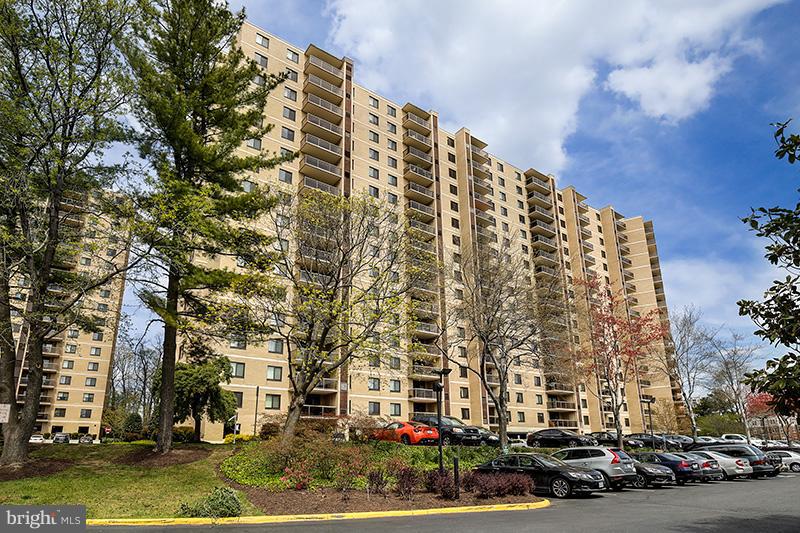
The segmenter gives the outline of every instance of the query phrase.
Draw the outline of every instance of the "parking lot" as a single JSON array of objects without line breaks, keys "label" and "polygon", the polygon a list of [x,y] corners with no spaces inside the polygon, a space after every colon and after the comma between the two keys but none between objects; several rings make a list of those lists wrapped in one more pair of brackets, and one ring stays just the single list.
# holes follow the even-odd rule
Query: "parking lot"
[{"label": "parking lot", "polygon": [[[477,513],[377,519],[250,526],[172,527],[170,531],[180,530],[249,533],[265,531],[289,531],[321,533],[364,531],[399,531],[512,532],[524,531],[613,533],[624,532],[767,532],[771,533],[796,532],[800,529],[800,474],[782,473],[778,477],[769,479],[725,481],[706,484],[692,483],[686,486],[649,489],[627,489],[619,493],[602,493],[588,497],[554,500],[549,508],[531,511]],[[92,528],[92,531],[126,532],[163,531],[167,528]]]}]

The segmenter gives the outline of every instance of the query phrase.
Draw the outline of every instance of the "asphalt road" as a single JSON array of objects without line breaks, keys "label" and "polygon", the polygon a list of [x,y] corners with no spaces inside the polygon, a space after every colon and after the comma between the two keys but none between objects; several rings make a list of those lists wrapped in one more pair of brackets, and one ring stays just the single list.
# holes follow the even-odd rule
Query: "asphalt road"
[{"label": "asphalt road", "polygon": [[783,474],[772,479],[725,481],[708,484],[690,484],[684,487],[667,487],[659,489],[627,489],[620,493],[604,493],[586,498],[554,500],[549,508],[529,511],[476,513],[379,519],[333,521],[251,526],[131,528],[126,527],[104,528],[90,528],[91,532],[137,533],[167,531],[174,533],[207,531],[230,533],[282,532],[313,533],[347,533],[371,531],[417,533],[431,531],[514,533],[534,531],[562,533],[577,532],[603,533],[638,532],[721,532],[775,533],[800,531],[800,474]]}]

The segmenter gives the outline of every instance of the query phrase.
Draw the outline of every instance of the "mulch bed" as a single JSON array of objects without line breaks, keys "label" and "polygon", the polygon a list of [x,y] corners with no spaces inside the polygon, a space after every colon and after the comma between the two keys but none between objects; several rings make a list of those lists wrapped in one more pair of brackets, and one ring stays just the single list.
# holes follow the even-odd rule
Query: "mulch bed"
[{"label": "mulch bed", "polygon": [[343,500],[341,492],[331,489],[322,489],[314,491],[300,491],[288,490],[280,492],[273,492],[263,489],[230,483],[236,488],[244,492],[252,504],[268,515],[334,513],[369,511],[410,510],[433,508],[537,502],[541,499],[532,495],[485,499],[476,498],[472,493],[462,493],[460,500],[446,500],[427,492],[416,494],[412,500],[405,500],[392,493],[385,498],[379,495],[370,495],[369,500],[365,491],[351,491],[347,500]]},{"label": "mulch bed", "polygon": [[123,457],[118,461],[120,464],[147,467],[163,467],[191,463],[204,459],[210,455],[210,450],[199,448],[173,449],[165,454],[157,453],[150,449],[144,448],[133,452]]},{"label": "mulch bed", "polygon": [[32,477],[48,476],[62,471],[75,464],[71,461],[55,459],[37,459],[18,465],[12,466],[0,467],[0,482],[17,480]]}]

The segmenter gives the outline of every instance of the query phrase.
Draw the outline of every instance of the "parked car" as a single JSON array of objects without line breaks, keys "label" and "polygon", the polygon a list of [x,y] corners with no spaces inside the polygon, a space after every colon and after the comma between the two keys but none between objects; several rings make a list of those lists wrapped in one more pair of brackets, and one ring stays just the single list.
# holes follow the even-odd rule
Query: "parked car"
[{"label": "parked car", "polygon": [[477,467],[476,471],[485,473],[504,472],[521,473],[531,476],[534,482],[534,491],[539,492],[547,492],[558,498],[565,498],[577,493],[588,493],[603,490],[606,485],[602,474],[592,469],[571,465],[553,457],[541,454],[506,454]]},{"label": "parked car", "polygon": [[609,489],[616,491],[622,490],[626,484],[632,484],[636,476],[636,473],[632,458],[623,451],[617,448],[613,450],[609,448],[592,446],[590,447],[566,448],[553,453],[552,456],[568,464],[594,469],[601,472]]},{"label": "parked car", "polygon": [[420,422],[393,422],[384,427],[373,431],[372,439],[399,442],[408,445],[423,444],[433,444],[438,442],[438,431],[435,427],[430,427],[421,423]]},{"label": "parked car", "polygon": [[44,443],[44,439],[43,435],[39,434],[32,434],[29,440],[29,443]]},{"label": "parked car", "polygon": [[688,449],[694,444],[694,440],[690,437],[682,435],[672,434],[664,434],[663,437],[670,441],[677,443],[680,447],[680,449],[684,451]]},{"label": "parked car", "polygon": [[754,472],[747,459],[732,457],[723,453],[709,450],[693,450],[692,453],[705,458],[716,460],[723,472],[723,479],[727,480],[745,477],[748,477]]},{"label": "parked car", "polygon": [[59,444],[64,443],[69,444],[70,438],[69,439],[69,434],[65,433],[56,433],[53,435],[52,442],[55,444]]},{"label": "parked car", "polygon": [[706,436],[698,436],[695,444],[705,445],[706,444],[712,444],[721,442],[720,439],[714,437]]},{"label": "parked car", "polygon": [[595,446],[598,444],[596,440],[590,437],[580,435],[570,430],[554,429],[544,429],[528,434],[527,439],[528,445],[533,448],[550,447],[554,448],[561,447]]},{"label": "parked car", "polygon": [[739,434],[723,434],[720,438],[721,441],[728,443],[735,443],[740,444],[742,443],[747,444],[747,439],[745,435]]},{"label": "parked car", "polygon": [[[467,425],[462,421],[457,418],[450,416],[441,416],[441,423],[442,441],[444,445],[458,444],[465,445],[479,445],[481,440],[480,428],[476,426]],[[413,421],[421,423],[433,428],[437,428],[437,417],[435,413],[418,413],[413,416]]]},{"label": "parked car", "polygon": [[86,434],[82,435],[81,435],[78,441],[79,444],[93,444],[94,440],[91,435]]},{"label": "parked car", "polygon": [[753,473],[749,476],[754,479],[774,473],[774,468],[769,462],[763,451],[751,445],[738,443],[722,443],[724,444],[709,445],[697,449],[700,450],[708,450],[726,454],[733,457],[747,460],[753,469]]},{"label": "parked car", "polygon": [[702,476],[700,480],[703,482],[718,481],[723,479],[724,475],[723,471],[716,459],[710,459],[704,456],[689,452],[675,452],[675,455],[688,460],[696,460],[700,463]]},{"label": "parked car", "polygon": [[800,453],[794,451],[780,450],[767,452],[767,455],[775,456],[780,458],[783,465],[792,472],[796,473],[800,473]]},{"label": "parked car", "polygon": [[509,446],[510,448],[514,448],[527,447],[527,442],[523,439],[515,438],[511,438],[508,440]]},{"label": "parked car", "polygon": [[671,440],[659,435],[654,435],[652,436],[648,433],[636,433],[629,436],[631,438],[642,441],[644,445],[650,448],[657,449],[676,450],[681,449],[680,443]]},{"label": "parked car", "polygon": [[481,438],[479,442],[480,445],[499,446],[500,444],[500,440],[499,435],[485,428],[480,427],[479,430],[480,436]]},{"label": "parked car", "polygon": [[643,463],[634,459],[634,465],[636,472],[636,476],[632,483],[635,488],[645,488],[649,486],[661,486],[672,483],[675,483],[676,479],[674,472],[669,467],[656,463]]},{"label": "parked car", "polygon": [[651,463],[660,464],[671,469],[675,475],[677,485],[683,485],[689,481],[699,481],[702,477],[702,472],[700,464],[697,460],[690,460],[683,458],[671,453],[649,452],[631,454],[633,458],[643,463]]},{"label": "parked car", "polygon": [[784,466],[782,461],[782,457],[775,455],[771,452],[767,452],[765,453],[768,464],[773,467],[773,471],[767,474],[768,477],[776,477],[781,471],[785,470],[785,466]]},{"label": "parked car", "polygon": [[[618,443],[617,439],[616,432],[606,431],[604,432],[597,432],[589,433],[588,436],[596,440],[600,446],[605,446],[616,447]],[[644,442],[640,440],[632,438],[628,435],[623,435],[623,443],[626,447],[633,448],[640,448],[644,447]]]}]

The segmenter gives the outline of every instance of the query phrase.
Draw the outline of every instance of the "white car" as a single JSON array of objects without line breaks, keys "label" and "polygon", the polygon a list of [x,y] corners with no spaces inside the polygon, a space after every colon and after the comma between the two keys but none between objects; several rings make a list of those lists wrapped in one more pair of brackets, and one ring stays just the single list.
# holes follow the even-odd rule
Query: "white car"
[{"label": "white car", "polygon": [[702,436],[698,436],[697,439],[697,443],[702,444],[711,444],[719,442],[721,442],[720,439],[714,438],[716,437]]},{"label": "white car", "polygon": [[725,480],[733,479],[740,477],[748,477],[754,472],[752,467],[747,459],[732,457],[723,453],[705,450],[691,452],[695,455],[698,455],[711,460],[716,460],[723,471],[723,475]]},{"label": "white car", "polygon": [[747,439],[745,435],[739,434],[723,434],[720,438],[721,441],[728,443],[747,444]]},{"label": "white car", "polygon": [[777,450],[768,452],[770,455],[780,457],[783,465],[789,469],[792,473],[800,473],[800,453],[793,451]]},{"label": "white car", "polygon": [[44,443],[44,439],[43,435],[39,434],[35,434],[30,436],[29,443]]}]

